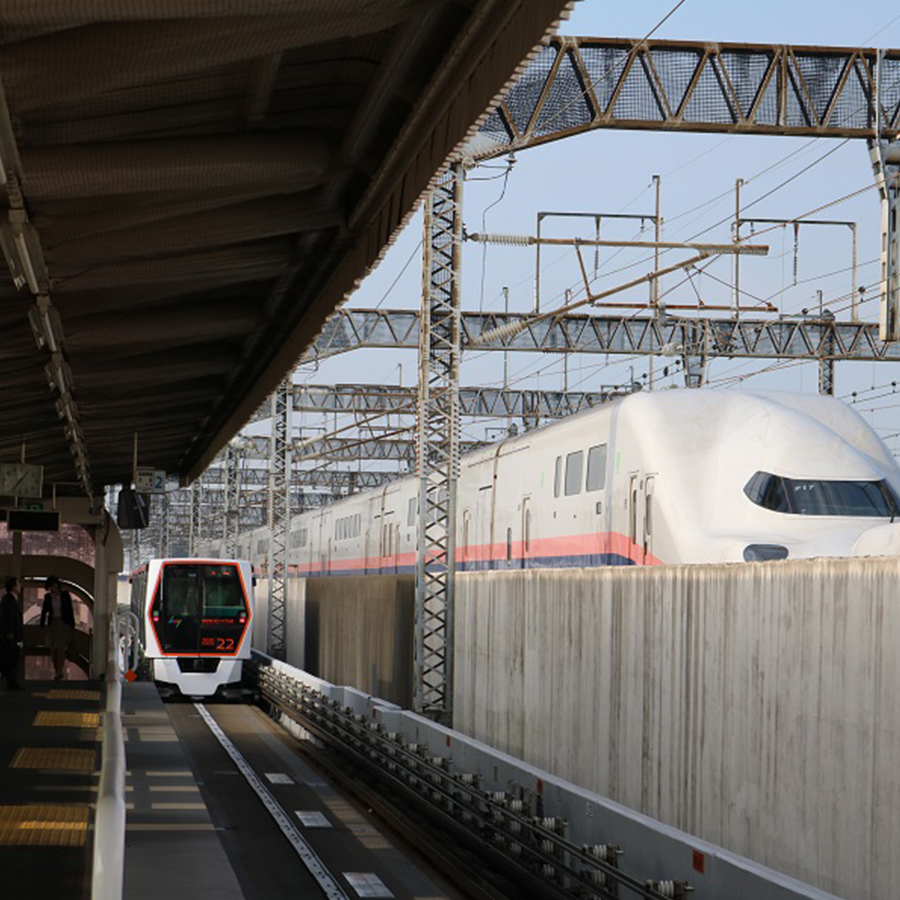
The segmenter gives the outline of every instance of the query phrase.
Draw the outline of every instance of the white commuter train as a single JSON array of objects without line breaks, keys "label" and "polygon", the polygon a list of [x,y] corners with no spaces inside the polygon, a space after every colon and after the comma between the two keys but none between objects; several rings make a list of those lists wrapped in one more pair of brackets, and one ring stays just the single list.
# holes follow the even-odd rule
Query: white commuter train
[{"label": "white commuter train", "polygon": [[[836,399],[815,395],[679,389],[653,393],[638,393],[480,450],[463,458],[458,480],[457,570],[743,561],[900,552],[900,525],[892,525],[900,510],[900,470],[887,448],[857,413]],[[379,489],[292,517],[287,560],[291,573],[304,576],[413,572],[415,567],[418,508],[416,479],[404,478]],[[240,552],[265,572],[268,555],[268,531],[261,529],[242,536]]]},{"label": "white commuter train", "polygon": [[196,559],[153,559],[132,574],[131,606],[139,621],[139,642],[141,658],[149,664],[150,674],[164,696],[180,694],[188,697],[239,696],[243,661],[250,658],[253,615],[253,581],[250,562],[245,560]]}]

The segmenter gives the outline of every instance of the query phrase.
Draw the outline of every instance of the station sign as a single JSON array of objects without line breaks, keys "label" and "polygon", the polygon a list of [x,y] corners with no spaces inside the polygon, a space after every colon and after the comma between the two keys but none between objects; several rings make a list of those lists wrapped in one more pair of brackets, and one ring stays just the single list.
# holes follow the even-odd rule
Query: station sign
[{"label": "station sign", "polygon": [[166,493],[167,478],[165,470],[159,470],[147,467],[138,467],[135,471],[135,480],[134,478],[135,491],[139,493]]}]

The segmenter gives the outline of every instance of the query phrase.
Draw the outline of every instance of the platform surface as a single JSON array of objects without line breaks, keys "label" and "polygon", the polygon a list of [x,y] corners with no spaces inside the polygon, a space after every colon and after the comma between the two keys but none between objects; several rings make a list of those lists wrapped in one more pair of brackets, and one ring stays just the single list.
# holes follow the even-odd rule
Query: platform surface
[{"label": "platform surface", "polygon": [[[86,900],[90,897],[94,815],[101,758],[100,716],[106,695],[102,682],[79,680],[54,681],[25,679],[23,691],[11,691],[0,685],[0,867],[3,898]],[[124,896],[128,900],[164,897],[168,900],[194,900],[207,895],[221,900],[244,900],[242,894],[166,711],[152,684],[124,685],[122,711],[127,764]]]}]

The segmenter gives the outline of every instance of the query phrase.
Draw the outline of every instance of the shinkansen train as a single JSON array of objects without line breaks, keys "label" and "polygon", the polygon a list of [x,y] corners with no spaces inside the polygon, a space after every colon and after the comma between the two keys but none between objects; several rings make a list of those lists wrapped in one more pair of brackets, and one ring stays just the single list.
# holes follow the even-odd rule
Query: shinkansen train
[{"label": "shinkansen train", "polygon": [[[458,485],[456,563],[459,570],[747,561],[899,552],[900,470],[884,444],[856,412],[834,398],[806,394],[683,390],[636,394],[480,450],[462,459]],[[415,567],[418,507],[416,479],[408,478],[292,518],[287,559],[292,573],[307,576],[412,572]],[[266,529],[243,536],[241,551],[264,572],[269,549]]]},{"label": "shinkansen train", "polygon": [[181,695],[188,697],[239,696],[243,661],[250,658],[251,633],[253,616],[253,584],[250,562],[241,560],[195,559],[154,559],[132,575],[131,606],[138,618],[140,653],[149,665],[151,676],[164,696]]}]

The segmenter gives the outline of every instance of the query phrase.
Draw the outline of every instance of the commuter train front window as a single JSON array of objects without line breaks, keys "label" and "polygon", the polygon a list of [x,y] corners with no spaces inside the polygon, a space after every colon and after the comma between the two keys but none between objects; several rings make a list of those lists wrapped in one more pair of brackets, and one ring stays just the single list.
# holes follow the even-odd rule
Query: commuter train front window
[{"label": "commuter train front window", "polygon": [[163,567],[162,575],[152,607],[161,649],[165,652],[190,652],[235,651],[247,617],[246,601],[237,566],[231,564],[209,565],[185,564],[168,564]]},{"label": "commuter train front window", "polygon": [[753,503],[765,509],[794,515],[893,518],[900,515],[900,499],[886,481],[855,481],[788,478],[764,472],[757,472],[745,485],[744,492]]},{"label": "commuter train front window", "polygon": [[601,444],[589,448],[588,453],[586,491],[591,491],[602,490],[605,486],[605,480],[607,457],[607,444]]},{"label": "commuter train front window", "polygon": [[566,455],[565,481],[565,495],[570,496],[579,494],[581,490],[584,456],[584,451],[577,451]]}]

